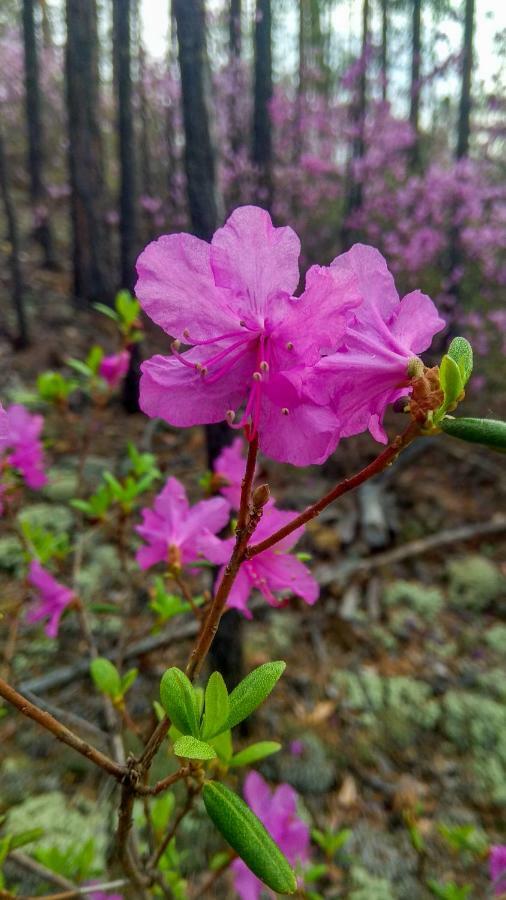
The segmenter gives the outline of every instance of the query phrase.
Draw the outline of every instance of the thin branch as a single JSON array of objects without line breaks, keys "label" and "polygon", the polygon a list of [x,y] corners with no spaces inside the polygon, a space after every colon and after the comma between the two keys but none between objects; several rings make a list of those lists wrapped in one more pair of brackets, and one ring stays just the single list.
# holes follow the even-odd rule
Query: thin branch
[{"label": "thin branch", "polygon": [[171,827],[165,836],[156,852],[151,858],[148,863],[148,869],[155,869],[170,843],[176,832],[182,819],[186,816],[191,809],[196,795],[199,789],[192,788],[188,788],[188,792],[186,802],[177,815]]},{"label": "thin branch", "polygon": [[68,890],[75,890],[76,886],[69,880],[51,870],[20,850],[14,849],[9,852],[8,857],[10,863],[14,863],[21,868],[37,876],[44,881],[51,883],[58,887]]},{"label": "thin branch", "polygon": [[244,478],[242,482],[240,506],[237,523],[237,533],[240,533],[245,528],[249,515],[252,486],[255,474],[256,462],[258,451],[258,435],[248,444],[248,453]]},{"label": "thin branch", "polygon": [[122,878],[100,884],[78,887],[54,894],[18,897],[17,900],[74,900],[74,898],[85,897],[89,895],[93,892],[98,892],[112,890],[126,886],[129,880]]},{"label": "thin branch", "polygon": [[230,851],[228,858],[217,869],[213,871],[203,883],[200,889],[193,895],[192,900],[200,900],[200,898],[204,898],[212,896],[209,892],[218,880],[230,866],[233,861],[238,855],[233,851]]}]

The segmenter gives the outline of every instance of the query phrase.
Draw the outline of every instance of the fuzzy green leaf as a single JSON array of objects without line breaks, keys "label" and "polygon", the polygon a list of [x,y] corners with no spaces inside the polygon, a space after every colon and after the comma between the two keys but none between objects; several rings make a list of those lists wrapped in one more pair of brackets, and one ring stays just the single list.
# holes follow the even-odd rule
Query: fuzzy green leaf
[{"label": "fuzzy green leaf", "polygon": [[207,813],[224,838],[259,879],[268,887],[281,894],[293,894],[297,888],[297,882],[293,870],[260,821],[242,799],[222,784],[209,780],[204,786],[203,797]]},{"label": "fuzzy green leaf", "polygon": [[441,361],[440,370],[440,383],[444,393],[444,409],[448,409],[455,404],[462,393],[464,386],[463,378],[458,364],[452,357],[445,355]]},{"label": "fuzzy green leaf", "polygon": [[447,434],[465,441],[484,445],[500,451],[506,452],[506,422],[498,420],[460,417],[456,418],[445,416],[440,423],[441,429]]},{"label": "fuzzy green leaf", "polygon": [[211,745],[190,735],[184,735],[175,742],[173,748],[174,754],[177,756],[191,759],[208,760],[216,758],[217,754]]},{"label": "fuzzy green leaf", "polygon": [[228,766],[233,755],[233,748],[231,731],[227,730],[214,737],[209,741],[216,751],[218,758],[224,765]]},{"label": "fuzzy green leaf", "polygon": [[246,676],[232,692],[229,697],[230,710],[226,726],[229,730],[248,717],[270,694],[286,667],[286,663],[282,661],[276,661],[263,664]]},{"label": "fuzzy green leaf", "polygon": [[281,743],[270,741],[261,741],[251,745],[234,755],[230,761],[230,767],[239,767],[249,765],[259,761],[264,758],[278,752],[281,748]]},{"label": "fuzzy green leaf", "polygon": [[205,693],[204,720],[202,736],[207,739],[215,736],[223,730],[228,717],[230,708],[228,692],[223,678],[219,672],[213,672],[210,677],[207,684]]},{"label": "fuzzy green leaf", "polygon": [[112,662],[105,658],[99,657],[91,661],[90,668],[91,676],[98,690],[107,695],[113,697],[120,696],[122,687],[120,674]]},{"label": "fuzzy green leaf", "polygon": [[121,686],[121,692],[124,696],[130,688],[134,683],[137,677],[138,673],[138,668],[132,668],[123,676]]},{"label": "fuzzy green leaf", "polygon": [[455,337],[452,341],[448,349],[448,356],[456,362],[459,368],[464,386],[466,385],[473,371],[473,351],[469,342],[464,337]]},{"label": "fuzzy green leaf", "polygon": [[192,684],[184,673],[176,667],[172,667],[165,672],[162,678],[160,688],[160,696],[162,704],[168,716],[179,731],[185,734],[190,734],[195,737],[199,737],[199,720],[197,700]]}]

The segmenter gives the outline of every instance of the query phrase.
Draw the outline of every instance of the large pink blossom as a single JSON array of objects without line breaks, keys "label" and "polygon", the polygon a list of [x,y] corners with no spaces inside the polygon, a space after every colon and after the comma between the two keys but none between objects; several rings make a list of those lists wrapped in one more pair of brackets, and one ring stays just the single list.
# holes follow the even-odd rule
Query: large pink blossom
[{"label": "large pink blossom", "polygon": [[39,438],[44,424],[43,416],[29,413],[25,407],[19,404],[13,404],[7,411],[7,422],[8,432],[7,445],[12,451],[8,458],[8,463],[20,471],[27,485],[33,489],[40,489],[48,482],[43,467],[43,449]]},{"label": "large pink blossom", "polygon": [[130,352],[126,349],[116,354],[103,357],[99,369],[99,374],[108,384],[112,388],[116,387],[126,375],[128,371],[130,360]]},{"label": "large pink blossom", "polygon": [[[257,772],[251,771],[246,778],[243,791],[246,801],[256,815],[261,821],[277,845],[292,865],[309,863],[310,836],[308,826],[297,816],[297,794],[289,784],[282,784],[272,792],[262,777]],[[257,900],[265,889],[264,885],[251,871],[242,860],[237,859],[231,864],[234,875],[234,887],[242,900]]]},{"label": "large pink blossom", "polygon": [[53,638],[57,636],[61,617],[65,609],[72,603],[75,598],[73,591],[60,583],[36,560],[31,561],[29,571],[29,581],[38,594],[38,603],[27,612],[27,622],[34,623],[47,618],[48,620],[44,630],[48,637]]},{"label": "large pink blossom", "polygon": [[[317,362],[321,353],[337,349],[343,338],[347,312],[360,302],[353,271],[312,266],[307,275],[305,292],[297,299],[293,295],[299,281],[300,240],[290,227],[274,228],[267,212],[254,206],[238,207],[209,244],[187,234],[166,235],[148,245],[138,260],[136,293],[145,312],[175,339],[172,357],[156,356],[143,363],[140,396],[141,407],[149,416],[159,416],[175,426],[188,426],[227,420],[237,428],[248,427],[250,438],[258,432],[261,450],[276,459],[300,465],[323,462],[333,449],[334,425],[331,411],[304,396],[302,373]],[[182,344],[192,346],[185,352],[179,352]]]},{"label": "large pink blossom", "polygon": [[153,509],[146,508],[142,509],[143,523],[135,529],[147,544],[137,551],[136,558],[141,569],[147,569],[160,562],[175,565],[184,565],[196,561],[200,558],[207,558],[211,548],[220,547],[220,540],[214,536],[228,523],[230,507],[226,500],[218,497],[202,501],[190,508],[184,486],[175,477],[170,477],[160,494],[156,497]]},{"label": "large pink blossom", "polygon": [[[236,577],[227,602],[228,607],[239,609],[247,618],[252,619],[252,614],[248,608],[249,597],[256,588],[272,607],[280,607],[284,595],[296,595],[312,606],[319,597],[319,587],[309,570],[297,557],[289,553],[304,531],[302,526],[280,541],[274,546],[243,562]],[[254,534],[253,543],[263,541],[294,518],[295,512],[278,510],[272,503],[264,507],[264,513]],[[209,558],[215,563],[228,563],[235,540],[231,538],[211,547],[209,551]]]},{"label": "large pink blossom", "polygon": [[225,447],[217,458],[214,464],[214,469],[215,475],[219,476],[220,483],[219,486],[220,493],[226,498],[233,510],[239,510],[240,504],[242,481],[245,475],[246,459],[243,454],[244,446],[244,442],[241,437],[237,437],[230,446]]},{"label": "large pink blossom", "polygon": [[382,423],[386,406],[409,392],[408,377],[408,366],[411,360],[430,346],[433,336],[445,326],[431,299],[419,291],[410,292],[400,301],[392,276],[382,255],[372,247],[356,243],[348,252],[336,258],[331,265],[332,269],[344,274],[352,272],[358,280],[363,302],[352,312],[340,350],[323,358],[316,368],[318,375],[312,377],[316,384],[315,393],[320,398],[322,394],[322,380],[328,384],[328,399],[336,414],[340,438],[359,433],[368,429],[376,440],[386,443],[387,439]]}]

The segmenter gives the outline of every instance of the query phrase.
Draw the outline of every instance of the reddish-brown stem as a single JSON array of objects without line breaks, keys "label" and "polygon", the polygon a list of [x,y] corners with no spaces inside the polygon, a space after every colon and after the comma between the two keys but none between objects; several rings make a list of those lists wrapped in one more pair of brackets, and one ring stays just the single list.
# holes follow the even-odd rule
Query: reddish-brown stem
[{"label": "reddish-brown stem", "polygon": [[189,605],[195,618],[199,619],[201,616],[201,611],[196,605],[190,589],[180,574],[174,571],[170,576],[179,588],[184,598]]},{"label": "reddish-brown stem", "polygon": [[318,501],[310,506],[303,512],[286,525],[261,542],[248,546],[245,552],[245,557],[249,559],[271,547],[321,513],[327,506],[340,497],[381,472],[396,459],[399,453],[419,435],[420,431],[418,423],[412,422],[402,435],[396,437],[394,441],[374,460],[367,466],[351,477],[344,479]]},{"label": "reddish-brown stem", "polygon": [[256,463],[258,451],[258,436],[255,436],[248,446],[248,453],[245,472],[241,488],[241,498],[236,530],[238,534],[245,528],[249,514],[252,486],[255,474]]},{"label": "reddish-brown stem", "polygon": [[161,793],[178,781],[186,777],[190,774],[191,770],[189,766],[187,766],[180,769],[176,772],[157,782],[152,786],[142,784],[137,786],[136,791],[139,794],[149,796],[155,796]]},{"label": "reddish-brown stem", "polygon": [[106,755],[83,740],[47,712],[41,710],[13,688],[0,677],[0,695],[18,709],[21,713],[39,724],[54,735],[58,740],[68,745],[119,781],[123,783],[128,776],[128,769],[118,764]]}]

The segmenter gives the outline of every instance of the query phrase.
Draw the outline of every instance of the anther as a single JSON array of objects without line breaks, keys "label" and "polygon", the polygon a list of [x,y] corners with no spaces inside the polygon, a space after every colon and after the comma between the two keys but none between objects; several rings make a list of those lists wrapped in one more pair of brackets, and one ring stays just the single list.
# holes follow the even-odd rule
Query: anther
[{"label": "anther", "polygon": [[200,375],[203,377],[207,375],[208,374],[208,370],[207,367],[203,366],[201,366],[200,369]]},{"label": "anther", "polygon": [[290,341],[285,344],[287,350],[292,350],[293,348],[293,342]]},{"label": "anther", "polygon": [[253,380],[258,381],[256,382],[262,381],[262,375],[260,372],[256,371],[255,371],[252,376]]},{"label": "anther", "polygon": [[234,410],[228,410],[225,417],[228,423],[228,424],[232,424],[235,418],[236,414]]},{"label": "anther", "polygon": [[176,339],[172,341],[171,346],[171,350],[175,352],[178,352],[181,346],[181,343],[179,339]]},{"label": "anther", "polygon": [[241,327],[245,327],[246,325],[245,321],[241,319],[239,323]]},{"label": "anther", "polygon": [[186,328],[183,331],[183,335],[185,338],[189,338],[189,330],[190,329]]},{"label": "anther", "polygon": [[259,368],[262,373],[267,373],[269,370],[269,365],[266,360],[262,360],[260,363]]},{"label": "anther", "polygon": [[281,409],[282,414],[286,416],[287,415],[289,414],[289,409],[285,407]]}]

